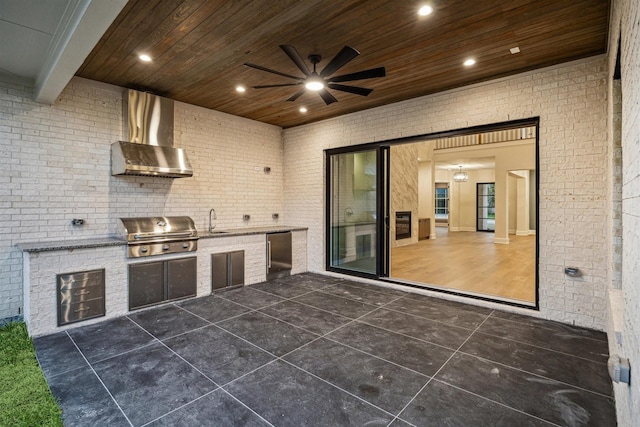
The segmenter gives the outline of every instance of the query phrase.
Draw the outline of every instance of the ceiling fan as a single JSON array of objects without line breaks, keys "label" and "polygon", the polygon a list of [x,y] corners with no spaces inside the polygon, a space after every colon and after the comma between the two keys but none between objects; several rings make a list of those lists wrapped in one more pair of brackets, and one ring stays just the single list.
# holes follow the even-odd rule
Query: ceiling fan
[{"label": "ceiling fan", "polygon": [[326,88],[364,96],[370,95],[373,89],[341,84],[338,82],[347,82],[372,78],[384,77],[386,72],[384,67],[380,67],[352,73],[331,77],[336,71],[361,54],[355,49],[346,45],[318,74],[315,66],[320,62],[321,56],[317,54],[308,55],[308,59],[313,66],[313,71],[309,70],[308,66],[294,47],[290,45],[281,45],[279,46],[306,77],[298,77],[250,63],[244,63],[245,66],[296,80],[296,83],[290,83],[252,86],[257,89],[304,85],[305,86],[286,100],[295,101],[304,93],[306,89],[317,92],[327,105],[338,101]]}]

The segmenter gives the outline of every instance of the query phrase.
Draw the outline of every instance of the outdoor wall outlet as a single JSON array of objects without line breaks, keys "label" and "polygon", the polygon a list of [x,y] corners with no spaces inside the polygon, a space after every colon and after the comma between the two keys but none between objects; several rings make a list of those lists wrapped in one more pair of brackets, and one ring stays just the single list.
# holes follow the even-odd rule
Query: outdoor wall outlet
[{"label": "outdoor wall outlet", "polygon": [[564,271],[566,275],[570,276],[571,277],[579,277],[583,274],[581,272],[578,268],[572,267],[566,267]]},{"label": "outdoor wall outlet", "polygon": [[265,174],[269,174],[271,172],[271,168],[267,166],[268,167],[264,167],[264,172]]},{"label": "outdoor wall outlet", "polygon": [[243,221],[249,221],[250,219],[250,215],[246,214],[244,214],[243,217]]},{"label": "outdoor wall outlet", "polygon": [[279,214],[277,213],[273,213],[272,215],[272,219],[277,220],[279,218]]},{"label": "outdoor wall outlet", "polygon": [[83,226],[85,221],[83,220],[85,219],[72,219],[71,223],[72,223],[73,226]]},{"label": "outdoor wall outlet", "polygon": [[619,383],[623,383],[630,384],[630,369],[629,360],[621,357],[617,355],[611,355],[608,360],[608,370],[611,378],[614,382]]}]

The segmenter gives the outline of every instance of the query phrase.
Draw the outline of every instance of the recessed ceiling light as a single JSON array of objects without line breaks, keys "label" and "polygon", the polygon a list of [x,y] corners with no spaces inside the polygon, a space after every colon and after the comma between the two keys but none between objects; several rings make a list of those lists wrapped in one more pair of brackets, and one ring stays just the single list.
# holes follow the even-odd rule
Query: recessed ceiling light
[{"label": "recessed ceiling light", "polygon": [[431,6],[427,5],[420,7],[420,9],[418,11],[418,15],[421,16],[425,16],[429,15],[433,12],[433,8]]},{"label": "recessed ceiling light", "polygon": [[520,48],[516,46],[516,47],[511,48],[510,50],[511,54],[516,54],[520,52]]},{"label": "recessed ceiling light", "polygon": [[140,54],[139,57],[140,60],[144,62],[151,62],[152,60],[152,59],[149,55],[145,54]]},{"label": "recessed ceiling light", "polygon": [[243,86],[241,85],[237,85],[239,86],[236,86],[236,91],[240,93],[244,93],[246,90],[247,89]]},{"label": "recessed ceiling light", "polygon": [[465,66],[471,66],[475,64],[476,63],[475,59],[470,58],[466,60],[465,60],[463,64]]},{"label": "recessed ceiling light", "polygon": [[302,107],[298,110],[302,113],[306,113],[308,111],[306,107]]}]

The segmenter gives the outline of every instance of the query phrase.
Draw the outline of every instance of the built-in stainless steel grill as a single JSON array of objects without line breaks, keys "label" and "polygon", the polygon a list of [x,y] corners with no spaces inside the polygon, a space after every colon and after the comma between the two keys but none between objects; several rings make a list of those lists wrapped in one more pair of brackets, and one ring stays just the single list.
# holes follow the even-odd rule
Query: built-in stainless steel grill
[{"label": "built-in stainless steel grill", "polygon": [[172,216],[168,217],[144,217],[120,218],[118,229],[118,235],[128,242],[128,257],[133,258],[173,253],[192,252],[197,250],[198,234],[193,220],[187,216]]}]

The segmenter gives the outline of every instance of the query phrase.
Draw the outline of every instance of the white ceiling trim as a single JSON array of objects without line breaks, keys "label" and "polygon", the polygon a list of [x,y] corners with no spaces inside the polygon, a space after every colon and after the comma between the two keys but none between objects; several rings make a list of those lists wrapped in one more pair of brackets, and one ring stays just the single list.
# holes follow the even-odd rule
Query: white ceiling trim
[{"label": "white ceiling trim", "polygon": [[105,32],[126,4],[128,0],[74,0],[69,2],[68,6],[62,18],[49,47],[46,60],[35,81],[35,101],[52,105]]}]

